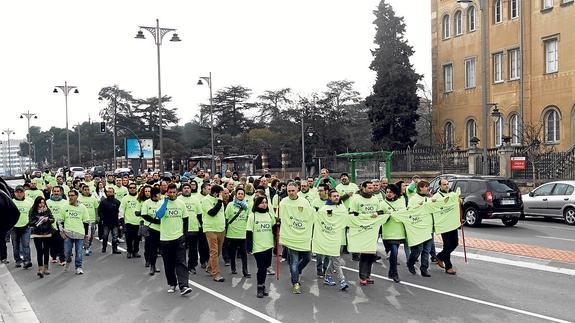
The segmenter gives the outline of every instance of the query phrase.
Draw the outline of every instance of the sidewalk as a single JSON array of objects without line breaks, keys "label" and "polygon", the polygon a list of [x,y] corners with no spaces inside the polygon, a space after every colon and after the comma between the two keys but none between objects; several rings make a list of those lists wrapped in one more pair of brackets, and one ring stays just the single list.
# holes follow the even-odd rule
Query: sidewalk
[{"label": "sidewalk", "polygon": [[6,265],[0,263],[0,322],[13,323],[35,323],[39,321],[30,304],[20,288],[9,271]]}]

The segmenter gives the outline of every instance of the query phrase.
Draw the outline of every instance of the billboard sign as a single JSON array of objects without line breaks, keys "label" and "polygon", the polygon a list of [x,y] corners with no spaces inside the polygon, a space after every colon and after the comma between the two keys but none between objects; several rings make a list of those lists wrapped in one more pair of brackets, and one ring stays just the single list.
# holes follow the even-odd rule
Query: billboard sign
[{"label": "billboard sign", "polygon": [[[139,159],[141,151],[140,150],[140,145],[137,138],[126,138],[126,155],[128,159]],[[143,159],[150,159],[154,158],[153,143],[153,139],[140,139],[142,147]]]}]

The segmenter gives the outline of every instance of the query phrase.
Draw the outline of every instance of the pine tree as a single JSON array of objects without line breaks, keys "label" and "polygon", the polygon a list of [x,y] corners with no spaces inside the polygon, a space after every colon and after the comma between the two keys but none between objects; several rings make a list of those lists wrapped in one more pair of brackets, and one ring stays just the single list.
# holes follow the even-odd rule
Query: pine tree
[{"label": "pine tree", "polygon": [[376,34],[374,42],[377,46],[372,52],[374,58],[369,68],[377,73],[375,85],[373,87],[373,94],[366,98],[366,104],[368,108],[369,119],[372,124],[372,141],[375,149],[404,149],[415,143],[415,138],[417,134],[415,124],[418,118],[417,111],[419,104],[419,99],[417,93],[417,85],[422,76],[415,72],[409,61],[414,52],[412,48],[404,37],[405,31],[405,24],[402,17],[397,17],[391,5],[382,0],[374,12],[375,16]]}]

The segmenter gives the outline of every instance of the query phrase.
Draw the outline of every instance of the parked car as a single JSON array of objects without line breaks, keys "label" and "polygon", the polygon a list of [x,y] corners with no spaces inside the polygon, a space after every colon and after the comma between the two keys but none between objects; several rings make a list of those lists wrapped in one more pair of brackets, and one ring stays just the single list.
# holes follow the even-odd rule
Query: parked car
[{"label": "parked car", "polygon": [[113,174],[116,176],[129,176],[134,173],[133,172],[130,168],[117,168],[114,172]]},{"label": "parked car", "polygon": [[76,178],[84,179],[85,175],[85,169],[82,167],[76,166],[72,166],[71,168],[70,166],[70,171],[71,177],[75,179]]},{"label": "parked car", "polygon": [[570,225],[575,225],[575,181],[557,181],[555,182],[547,183],[540,186],[522,197],[524,202],[523,209],[524,216],[542,216],[552,218],[563,218],[565,222]]},{"label": "parked car", "polygon": [[90,172],[92,175],[92,177],[96,177],[105,178],[106,176],[106,172],[103,166],[93,166],[92,168],[91,166]]},{"label": "parked car", "polygon": [[446,174],[437,177],[430,182],[430,191],[434,193],[438,190],[440,178],[444,178],[448,180],[450,189],[455,190],[460,187],[463,201],[463,215],[466,225],[479,227],[484,219],[500,219],[505,226],[513,226],[518,223],[522,213],[523,203],[521,194],[517,185],[511,180],[502,177],[492,176],[452,174]]}]

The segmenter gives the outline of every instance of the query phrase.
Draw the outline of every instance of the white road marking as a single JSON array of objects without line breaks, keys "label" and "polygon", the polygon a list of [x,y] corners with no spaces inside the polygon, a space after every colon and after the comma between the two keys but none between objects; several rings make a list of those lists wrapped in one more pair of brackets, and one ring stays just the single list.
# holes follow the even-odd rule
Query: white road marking
[{"label": "white road marking", "polygon": [[563,225],[554,226],[548,225],[543,225],[532,223],[527,223],[523,221],[518,225],[523,225],[537,227],[543,227],[553,229],[571,231],[575,231],[575,229],[573,228],[567,227],[569,226],[565,224]]},{"label": "white road marking", "polygon": [[6,265],[0,265],[0,294],[3,301],[0,304],[0,321],[4,322],[27,322],[34,323],[39,321],[28,300],[21,289],[19,285],[18,285],[9,271]]},{"label": "white road marking", "polygon": [[[258,317],[268,322],[275,323],[282,323],[282,322],[263,313],[255,309],[243,304],[236,301],[209,288],[202,285],[191,280],[187,280],[189,284],[214,296],[253,315]],[[126,248],[117,247],[118,250],[125,252],[127,252]],[[107,244],[111,246],[111,241]]]},{"label": "white road marking", "polygon": [[[453,293],[432,288],[411,283],[402,281],[398,284],[400,284],[444,295],[476,303],[517,313],[529,316],[554,322],[569,323],[569,321],[564,320],[548,316],[515,308],[482,300],[466,296]],[[393,280],[377,274],[373,274],[370,276],[389,281]],[[356,269],[343,266],[341,268],[354,272],[360,272]]]},{"label": "white road marking", "polygon": [[538,238],[550,239],[566,241],[571,241],[575,242],[575,239],[561,238],[557,237],[541,236],[534,236]]}]

